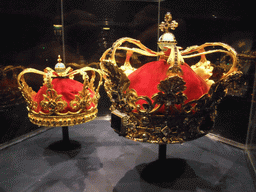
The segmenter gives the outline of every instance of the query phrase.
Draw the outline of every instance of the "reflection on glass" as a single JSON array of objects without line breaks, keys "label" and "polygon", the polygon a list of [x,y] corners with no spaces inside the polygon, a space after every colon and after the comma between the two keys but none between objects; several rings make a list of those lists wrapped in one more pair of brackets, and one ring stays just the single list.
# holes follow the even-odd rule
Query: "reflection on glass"
[{"label": "reflection on glass", "polygon": [[[157,41],[158,14],[162,19],[166,12],[170,11],[179,23],[179,27],[174,33],[178,41],[178,45],[184,48],[193,45],[201,44],[207,41],[212,42],[218,41],[227,43],[236,48],[236,51],[240,54],[247,51],[255,52],[254,37],[255,29],[251,26],[244,24],[253,16],[254,12],[249,12],[247,8],[242,7],[235,2],[231,5],[225,1],[207,1],[207,3],[199,3],[195,0],[190,3],[186,3],[177,0],[173,1],[165,1],[161,0],[160,12],[159,13],[158,0],[140,0],[136,1],[130,0],[125,1],[119,0],[112,1],[106,0],[79,0],[75,1],[67,0],[63,0],[66,62],[79,65],[80,67],[89,65],[97,68],[100,57],[105,50],[109,48],[118,39],[125,36],[140,40],[146,46],[153,50],[157,50],[156,40]],[[2,36],[9,40],[2,42],[1,61],[0,65],[4,67],[12,65],[17,66],[32,67],[42,70],[47,67],[53,67],[56,61],[57,56],[62,53],[61,0],[56,1],[47,0],[34,3],[17,1],[7,1],[2,3],[1,16],[9,19],[3,20],[3,26],[6,26]],[[243,80],[237,84],[237,88],[227,94],[235,100],[242,98],[245,104],[252,100],[248,96],[252,94],[248,91],[252,85],[250,80],[251,76],[250,72],[254,61],[241,56],[241,67],[245,75]],[[229,70],[229,61],[221,55],[216,55],[211,61],[213,66],[217,66],[213,72],[212,80],[216,79],[224,73]],[[246,136],[249,111],[245,111],[242,113],[248,113],[240,130],[245,130],[242,134],[233,128],[228,133],[220,127],[219,134],[225,137],[229,137],[233,132],[241,138]],[[137,68],[150,61],[143,57],[134,54],[130,59],[131,64]],[[119,54],[117,59],[123,64],[126,58],[126,54]],[[200,58],[191,61],[191,63],[197,63]],[[252,130],[249,138],[253,137]],[[9,35],[16,31],[15,35]],[[1,86],[1,90],[4,90],[4,86]]]},{"label": "reflection on glass", "polygon": [[[247,153],[250,161],[256,175],[256,100],[255,96],[256,92],[256,77],[254,80],[253,87],[252,98],[251,102],[252,101],[250,113],[248,130],[247,135],[246,148],[247,146]],[[255,66],[255,61],[254,64]]]}]

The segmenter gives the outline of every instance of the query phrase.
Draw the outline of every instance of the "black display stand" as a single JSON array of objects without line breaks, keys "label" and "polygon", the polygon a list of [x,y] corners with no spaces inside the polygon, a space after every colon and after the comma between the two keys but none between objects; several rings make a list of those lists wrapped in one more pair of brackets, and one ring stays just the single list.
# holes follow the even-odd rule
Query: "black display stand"
[{"label": "black display stand", "polygon": [[65,143],[69,143],[70,141],[69,137],[69,133],[68,126],[64,126],[62,127],[63,141]]},{"label": "black display stand", "polygon": [[59,141],[52,143],[49,147],[49,149],[56,151],[67,151],[76,150],[81,148],[81,144],[79,142],[72,140],[70,140],[69,135],[69,131],[68,126],[64,126],[63,125],[62,130],[63,139]]},{"label": "black display stand", "polygon": [[[182,159],[174,158],[167,159],[167,144],[159,144],[158,154],[158,158],[157,160],[147,164],[143,164],[139,170],[140,177],[145,181],[152,184],[161,186],[162,187],[166,187],[171,186],[173,182],[183,174],[187,166],[187,165],[186,161]],[[120,136],[125,136],[126,129],[122,129],[122,113],[115,112],[111,112],[111,127],[117,132],[118,132]]]},{"label": "black display stand", "polygon": [[159,144],[159,148],[158,157],[159,159],[157,160],[161,161],[166,160],[167,146],[166,144]]},{"label": "black display stand", "polygon": [[156,185],[163,187],[170,187],[176,179],[180,177],[185,171],[187,164],[185,160],[176,158],[172,158],[168,159],[166,155],[167,153],[167,145],[165,144],[159,144],[158,156],[158,160],[155,161],[148,164],[146,164],[141,173],[141,178],[147,182]]}]

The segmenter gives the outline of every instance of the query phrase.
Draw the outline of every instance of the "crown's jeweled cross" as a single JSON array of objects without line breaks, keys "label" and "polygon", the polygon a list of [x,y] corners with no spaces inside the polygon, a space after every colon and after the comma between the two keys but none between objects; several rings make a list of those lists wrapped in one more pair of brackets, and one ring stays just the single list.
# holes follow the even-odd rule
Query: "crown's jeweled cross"
[{"label": "crown's jeweled cross", "polygon": [[168,32],[168,30],[169,28],[173,30],[178,27],[178,23],[174,20],[172,20],[172,16],[170,12],[167,12],[165,16],[165,22],[163,22],[159,25],[159,29],[164,32]]}]

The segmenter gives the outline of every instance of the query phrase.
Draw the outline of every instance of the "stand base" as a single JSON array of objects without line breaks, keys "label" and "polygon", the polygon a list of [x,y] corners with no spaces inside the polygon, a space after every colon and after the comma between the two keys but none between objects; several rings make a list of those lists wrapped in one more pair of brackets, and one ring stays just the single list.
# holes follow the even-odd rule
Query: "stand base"
[{"label": "stand base", "polygon": [[166,188],[170,187],[174,181],[178,178],[184,173],[187,166],[187,164],[185,160],[181,159],[177,159],[173,159],[157,160],[146,165],[146,167],[142,170],[141,174],[141,178],[147,182],[152,184]]},{"label": "stand base", "polygon": [[171,186],[173,182],[183,174],[187,166],[186,160],[173,158],[174,159],[167,159],[167,145],[165,144],[160,144],[159,147],[158,157],[159,159],[146,165],[146,167],[142,170],[141,174],[141,178],[147,182],[156,185],[166,188]]},{"label": "stand base", "polygon": [[81,149],[81,144],[78,142],[73,140],[65,141],[62,140],[55,142],[48,146],[50,147],[47,147],[51,150],[56,151],[69,151],[74,150]]},{"label": "stand base", "polygon": [[62,128],[63,140],[52,143],[48,148],[54,151],[70,151],[74,150],[81,149],[81,144],[79,142],[72,140],[69,139],[69,135],[68,126],[63,126]]}]

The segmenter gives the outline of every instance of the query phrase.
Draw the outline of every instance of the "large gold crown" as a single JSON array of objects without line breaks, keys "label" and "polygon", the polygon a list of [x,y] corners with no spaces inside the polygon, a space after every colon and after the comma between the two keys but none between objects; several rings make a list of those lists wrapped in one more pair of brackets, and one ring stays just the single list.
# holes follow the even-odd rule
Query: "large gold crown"
[{"label": "large gold crown", "polygon": [[[177,42],[173,34],[169,32],[169,28],[174,30],[178,25],[177,21],[172,21],[171,13],[167,13],[165,17],[165,21],[158,27],[165,32],[159,39],[158,44],[162,51],[156,52],[146,47],[138,40],[126,37],[117,40],[112,47],[105,51],[100,60],[100,66],[104,74],[105,82],[104,87],[112,103],[111,108],[112,114],[111,125],[114,130],[122,136],[135,141],[163,144],[176,143],[180,143],[200,137],[206,134],[212,129],[217,112],[217,105],[226,94],[229,86],[240,77],[242,73],[238,71],[236,66],[237,62],[236,53],[234,49],[228,45],[220,42],[206,43],[200,46],[191,46],[182,51],[176,46]],[[224,74],[218,79],[211,78],[213,73],[213,67],[207,59],[205,55],[215,53],[227,54],[233,63],[228,72]],[[134,55],[135,60],[141,56],[159,57],[158,61],[147,63],[137,69],[132,66],[132,61],[130,58]],[[184,60],[188,58],[199,57],[201,57],[200,61],[196,64],[192,66],[187,65]],[[126,61],[123,63],[116,59],[122,55],[126,55]],[[153,88],[158,90],[152,93]],[[200,89],[204,91],[199,94]],[[149,92],[150,94],[143,94]]]},{"label": "large gold crown", "polygon": [[[94,119],[96,116],[98,111],[97,107],[100,96],[99,93],[99,88],[102,83],[102,74],[100,70],[89,67],[85,67],[75,70],[70,67],[66,68],[59,57],[54,70],[48,67],[43,72],[32,68],[27,68],[20,73],[18,77],[18,84],[21,92],[27,103],[28,115],[31,122],[40,126],[69,126],[84,123]],[[44,82],[42,86],[37,93],[28,85],[24,76],[31,73],[42,75]]]}]

